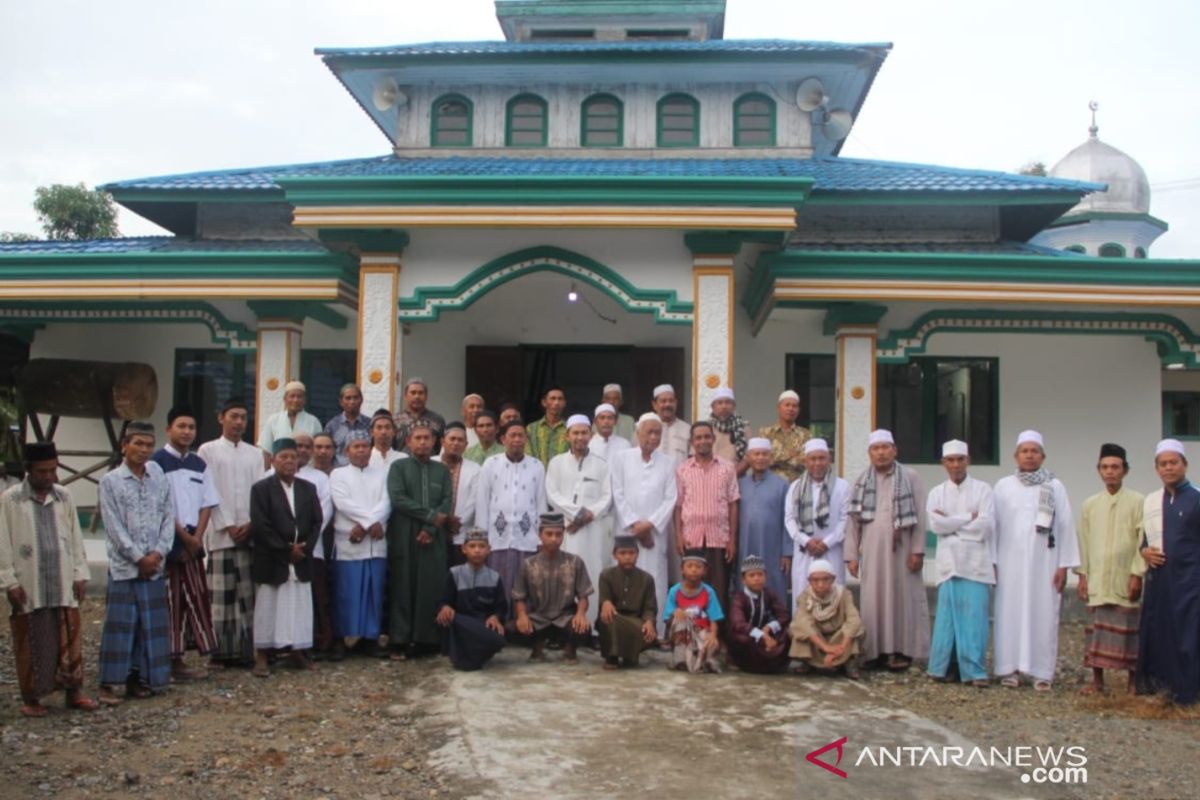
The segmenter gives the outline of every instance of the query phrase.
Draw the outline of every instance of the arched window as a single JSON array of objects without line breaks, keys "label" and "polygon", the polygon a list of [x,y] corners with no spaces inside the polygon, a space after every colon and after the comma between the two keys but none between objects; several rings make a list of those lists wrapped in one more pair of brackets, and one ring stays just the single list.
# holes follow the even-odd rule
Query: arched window
[{"label": "arched window", "polygon": [[765,147],[774,146],[776,141],[775,120],[775,104],[772,99],[762,93],[751,93],[740,96],[734,103],[734,147]]},{"label": "arched window", "polygon": [[1147,258],[1147,252],[1144,248],[1139,246],[1135,248],[1134,255],[1135,258],[1143,259]]},{"label": "arched window", "polygon": [[1084,246],[1079,244],[1073,244],[1063,249],[1069,252],[1084,254],[1087,252]]},{"label": "arched window", "polygon": [[547,145],[548,130],[547,117],[547,102],[542,98],[533,94],[522,94],[511,98],[507,104],[505,144],[511,147],[543,147]]},{"label": "arched window", "polygon": [[619,147],[623,145],[623,104],[617,97],[607,94],[596,94],[585,99],[581,107],[581,147]]},{"label": "arched window", "polygon": [[430,141],[432,147],[468,147],[472,145],[473,127],[473,107],[471,101],[460,95],[452,94],[441,96],[434,101],[432,108]]},{"label": "arched window", "polygon": [[699,147],[700,107],[698,101],[689,95],[677,93],[665,96],[657,104],[657,146],[662,148],[679,147]]},{"label": "arched window", "polygon": [[1104,243],[1099,249],[1099,256],[1109,258],[1120,258],[1125,257],[1126,253],[1125,248],[1119,244],[1111,243]]}]

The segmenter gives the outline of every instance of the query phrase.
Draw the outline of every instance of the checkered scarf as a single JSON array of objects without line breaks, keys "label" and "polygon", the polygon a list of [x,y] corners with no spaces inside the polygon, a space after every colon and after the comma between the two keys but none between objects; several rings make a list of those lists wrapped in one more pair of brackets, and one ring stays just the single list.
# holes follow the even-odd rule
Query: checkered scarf
[{"label": "checkered scarf", "polygon": [[[893,529],[897,534],[902,530],[916,525],[918,518],[916,502],[906,468],[899,462],[893,464],[892,501]],[[868,467],[857,479],[852,491],[848,512],[852,515],[858,515],[861,522],[866,523],[874,520],[877,506],[876,479],[877,470],[873,467]],[[898,538],[894,544],[898,544]]]},{"label": "checkered scarf", "polygon": [[1055,538],[1053,532],[1055,517],[1054,493],[1052,483],[1054,475],[1043,467],[1039,467],[1037,471],[1029,472],[1017,471],[1017,477],[1024,486],[1039,486],[1038,506],[1036,516],[1036,528],[1037,534],[1048,536],[1047,547],[1052,550],[1055,546]]},{"label": "checkered scarf", "polygon": [[800,479],[800,484],[797,488],[797,516],[801,532],[810,537],[814,535],[816,528],[823,528],[828,525],[830,514],[830,493],[828,476],[819,485],[816,504],[813,503],[812,481],[809,473],[805,472]]},{"label": "checkered scarf", "polygon": [[709,421],[716,431],[729,435],[736,452],[737,460],[740,461],[745,457],[748,445],[745,433],[748,427],[748,420],[738,415],[732,414],[723,420],[711,416]]}]

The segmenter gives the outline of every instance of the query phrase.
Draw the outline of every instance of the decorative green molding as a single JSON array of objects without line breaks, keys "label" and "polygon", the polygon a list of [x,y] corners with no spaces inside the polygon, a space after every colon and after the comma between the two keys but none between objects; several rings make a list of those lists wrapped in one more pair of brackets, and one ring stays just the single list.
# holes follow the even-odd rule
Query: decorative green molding
[{"label": "decorative green molding", "polygon": [[693,320],[693,303],[679,301],[675,290],[642,290],[632,285],[617,272],[588,257],[558,247],[542,246],[515,252],[490,261],[450,287],[419,287],[411,297],[400,298],[398,315],[401,322],[436,321],[443,310],[464,310],[496,287],[522,276],[543,271],[555,272],[588,284],[604,292],[631,313],[653,313],[657,323],[691,325]]},{"label": "decorative green molding", "polygon": [[254,352],[257,347],[257,333],[241,323],[230,320],[209,303],[185,301],[148,303],[126,302],[70,302],[58,303],[36,302],[0,302],[0,318],[9,323],[20,323],[24,325],[45,325],[53,323],[199,323],[208,327],[214,344],[218,344],[233,352]]},{"label": "decorative green molding", "polygon": [[929,338],[935,333],[960,332],[1119,335],[1133,335],[1156,343],[1163,365],[1180,364],[1188,368],[1200,367],[1200,338],[1185,323],[1170,315],[1156,314],[1049,311],[1045,312],[995,310],[936,310],[924,314],[908,328],[892,331],[877,341],[877,360],[881,363],[906,363],[910,357],[924,352]]},{"label": "decorative green molding", "polygon": [[152,251],[125,253],[16,253],[0,255],[3,280],[102,279],[128,279],[217,278],[258,279],[336,278],[356,286],[358,275],[357,262],[348,255],[329,252],[300,252],[256,251],[249,249],[234,251]]},{"label": "decorative green molding", "polygon": [[654,206],[659,205],[780,207],[797,208],[806,201],[815,181],[809,177],[659,176],[632,175],[624,176],[494,175],[485,176],[443,175],[439,176],[377,176],[279,177],[277,182],[284,187],[287,200],[296,206],[363,205],[549,205],[609,205]]},{"label": "decorative green molding", "polygon": [[267,300],[251,300],[246,303],[259,319],[286,319],[302,323],[307,317],[320,322],[331,328],[341,330],[348,326],[348,319],[321,302]]},{"label": "decorative green molding", "polygon": [[360,253],[368,252],[383,253],[400,253],[408,246],[410,238],[406,231],[391,229],[336,229],[322,229],[318,231],[318,239],[327,246],[334,247],[347,245],[356,249]]},{"label": "decorative green molding", "polygon": [[828,336],[835,335],[840,327],[848,325],[876,325],[888,310],[886,306],[863,303],[832,304],[827,310],[823,324],[823,333]]}]

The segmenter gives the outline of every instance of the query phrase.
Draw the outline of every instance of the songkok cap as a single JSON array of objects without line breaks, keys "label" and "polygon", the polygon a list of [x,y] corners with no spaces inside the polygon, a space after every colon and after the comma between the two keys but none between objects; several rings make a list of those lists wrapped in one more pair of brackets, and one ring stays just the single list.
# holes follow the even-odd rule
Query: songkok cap
[{"label": "songkok cap", "polygon": [[544,513],[539,515],[539,531],[548,528],[565,528],[564,514],[559,513],[555,513]]},{"label": "songkok cap", "polygon": [[465,530],[464,535],[464,543],[476,541],[488,542],[488,534],[485,529],[477,527],[472,527]]},{"label": "songkok cap", "polygon": [[456,420],[446,423],[444,428],[444,432],[447,432],[453,429],[461,430],[465,432],[466,428],[465,424],[463,422]]},{"label": "songkok cap", "polygon": [[1024,430],[1018,435],[1016,445],[1018,447],[1023,444],[1028,443],[1032,443],[1044,448],[1044,441],[1042,436],[1037,430]]},{"label": "songkok cap", "polygon": [[167,418],[168,426],[172,425],[177,418],[184,417],[189,418],[193,420],[197,419],[195,414],[190,407],[182,405],[173,407],[168,411]]},{"label": "songkok cap", "polygon": [[761,437],[755,437],[750,439],[747,445],[747,452],[757,450],[772,450],[772,445],[769,439]]},{"label": "songkok cap", "polygon": [[761,556],[755,555],[748,555],[741,561],[740,572],[743,574],[750,571],[761,570],[766,570],[766,565],[765,561]]},{"label": "songkok cap", "polygon": [[713,392],[712,399],[713,402],[722,399],[735,400],[734,393],[732,389],[728,387],[719,387]]},{"label": "songkok cap", "polygon": [[821,438],[808,439],[804,446],[804,454],[807,455],[816,452],[829,452],[829,448],[825,439]]},{"label": "songkok cap", "polygon": [[56,445],[52,442],[30,442],[23,445],[23,458],[25,462],[30,463],[53,460],[58,459]]},{"label": "songkok cap", "polygon": [[653,389],[652,396],[653,399],[657,399],[662,394],[669,393],[673,395],[675,394],[674,387],[670,384],[662,384],[657,386]]},{"label": "songkok cap", "polygon": [[637,422],[638,426],[647,422],[655,422],[661,424],[663,420],[656,413],[648,412],[640,416]]},{"label": "songkok cap", "polygon": [[608,403],[600,403],[594,410],[594,416],[598,417],[602,413],[610,413],[616,415],[616,411],[615,407]]},{"label": "songkok cap", "polygon": [[879,429],[872,431],[869,435],[868,446],[872,446],[878,444],[886,444],[895,445],[894,438],[890,430],[885,429]]},{"label": "songkok cap", "polygon": [[380,419],[385,419],[391,422],[394,422],[393,414],[385,408],[380,408],[374,412],[371,418],[371,425],[373,426],[376,421]]},{"label": "songkok cap", "polygon": [[285,384],[284,391],[285,394],[293,391],[298,391],[302,393],[306,393],[306,387],[301,381],[290,381]]},{"label": "songkok cap", "polygon": [[566,425],[567,430],[577,426],[582,426],[590,428],[591,423],[588,417],[583,414],[573,414],[568,419]]},{"label": "songkok cap", "polygon": [[1127,460],[1127,453],[1124,447],[1113,443],[1106,443],[1101,445],[1099,458],[1102,459],[1106,457],[1115,457],[1119,458],[1123,461]]},{"label": "songkok cap", "polygon": [[1165,452],[1174,452],[1186,458],[1186,454],[1184,449],[1184,445],[1178,439],[1168,438],[1160,441],[1157,445],[1155,451],[1155,458]]},{"label": "songkok cap", "polygon": [[622,387],[616,383],[608,383],[603,387],[602,394],[606,394],[610,392],[616,392],[619,394],[623,395]]},{"label": "songkok cap", "polygon": [[638,549],[638,541],[636,537],[631,535],[618,535],[614,537],[613,550],[626,549]]},{"label": "songkok cap", "polygon": [[136,434],[154,436],[155,434],[155,429],[153,425],[147,422],[136,421],[128,423],[125,429],[125,434],[127,436]]},{"label": "songkok cap", "polygon": [[681,559],[681,562],[694,561],[707,564],[707,559],[702,549],[690,549],[685,552]]},{"label": "songkok cap", "polygon": [[836,577],[836,573],[833,568],[832,564],[827,560],[822,558],[812,562],[808,572],[809,576],[820,573]]},{"label": "songkok cap", "polygon": [[277,455],[286,450],[296,450],[297,446],[295,440],[289,436],[275,440],[273,443],[272,450],[272,455]]},{"label": "songkok cap", "polygon": [[239,397],[232,397],[224,402],[221,408],[221,414],[233,409],[249,410],[245,400]]},{"label": "songkok cap", "polygon": [[954,456],[969,456],[969,451],[968,444],[960,440],[950,440],[943,443],[942,454],[943,458]]},{"label": "songkok cap", "polygon": [[799,394],[792,390],[784,390],[779,396],[777,402],[781,402],[786,399],[793,400],[799,402],[800,400]]},{"label": "songkok cap", "polygon": [[357,441],[371,441],[371,437],[368,431],[358,428],[348,430],[345,437],[347,444]]}]

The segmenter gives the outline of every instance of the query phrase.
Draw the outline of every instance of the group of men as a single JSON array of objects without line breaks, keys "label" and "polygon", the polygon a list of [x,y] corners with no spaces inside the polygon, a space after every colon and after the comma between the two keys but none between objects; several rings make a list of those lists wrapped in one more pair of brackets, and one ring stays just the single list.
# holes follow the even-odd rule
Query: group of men
[{"label": "group of men", "polygon": [[[678,418],[674,387],[656,386],[650,411],[635,420],[622,412],[622,387],[610,383],[591,415],[569,414],[563,389],[549,386],[540,398],[544,416],[527,424],[512,403],[491,412],[478,394],[463,398],[462,421],[449,421],[427,407],[428,386],[414,378],[405,383],[403,409],[364,415],[358,386],[342,387],[339,414],[324,426],[305,410],[306,388],[296,381],[285,386],[285,409],[267,420],[258,447],[243,441],[249,411],[235,399],[219,409],[220,437],[193,450],[198,418],[187,408],[171,409],[162,448],[149,424],[129,423],[121,441],[122,462],[100,481],[99,508],[107,535],[109,575],[96,700],[83,694],[78,610],[88,575],[78,518],[69,493],[54,482],[58,456],[49,442],[26,446],[26,479],[0,496],[0,585],[9,597],[24,714],[42,716],[41,696],[62,687],[71,706],[87,709],[145,695],[206,673],[184,661],[189,648],[208,658],[208,670],[247,666],[264,678],[281,659],[309,669],[313,658],[343,659],[348,650],[399,660],[441,651],[460,669],[477,669],[510,640],[528,641],[534,660],[557,643],[570,664],[579,645],[598,642],[607,669],[635,665],[645,648],[662,647],[675,668],[714,672],[727,662],[749,671],[838,670],[857,678],[859,667],[904,670],[925,659],[931,676],[986,686],[991,594],[995,599],[993,674],[1014,688],[1025,675],[1039,691],[1049,689],[1055,674],[1059,607],[1068,569],[1075,568],[1089,612],[1087,665],[1094,670],[1093,691],[1102,686],[1103,669],[1126,669],[1141,692],[1169,691],[1178,702],[1195,702],[1200,676],[1197,643],[1200,618],[1200,493],[1187,482],[1183,446],[1165,439],[1154,458],[1165,489],[1145,498],[1124,488],[1125,451],[1105,444],[1098,467],[1106,490],[1085,502],[1077,534],[1066,490],[1046,469],[1043,439],[1033,430],[1018,436],[1015,473],[992,487],[970,476],[968,444],[951,440],[942,447],[947,480],[926,493],[916,470],[902,464],[889,431],[871,433],[868,468],[851,482],[833,474],[829,445],[797,424],[801,401],[794,391],[779,395],[777,422],[753,434],[727,387],[716,390],[710,419],[692,424]],[[937,537],[938,606],[932,631],[922,575],[927,529]],[[859,604],[845,588],[847,572],[859,580]]]}]

